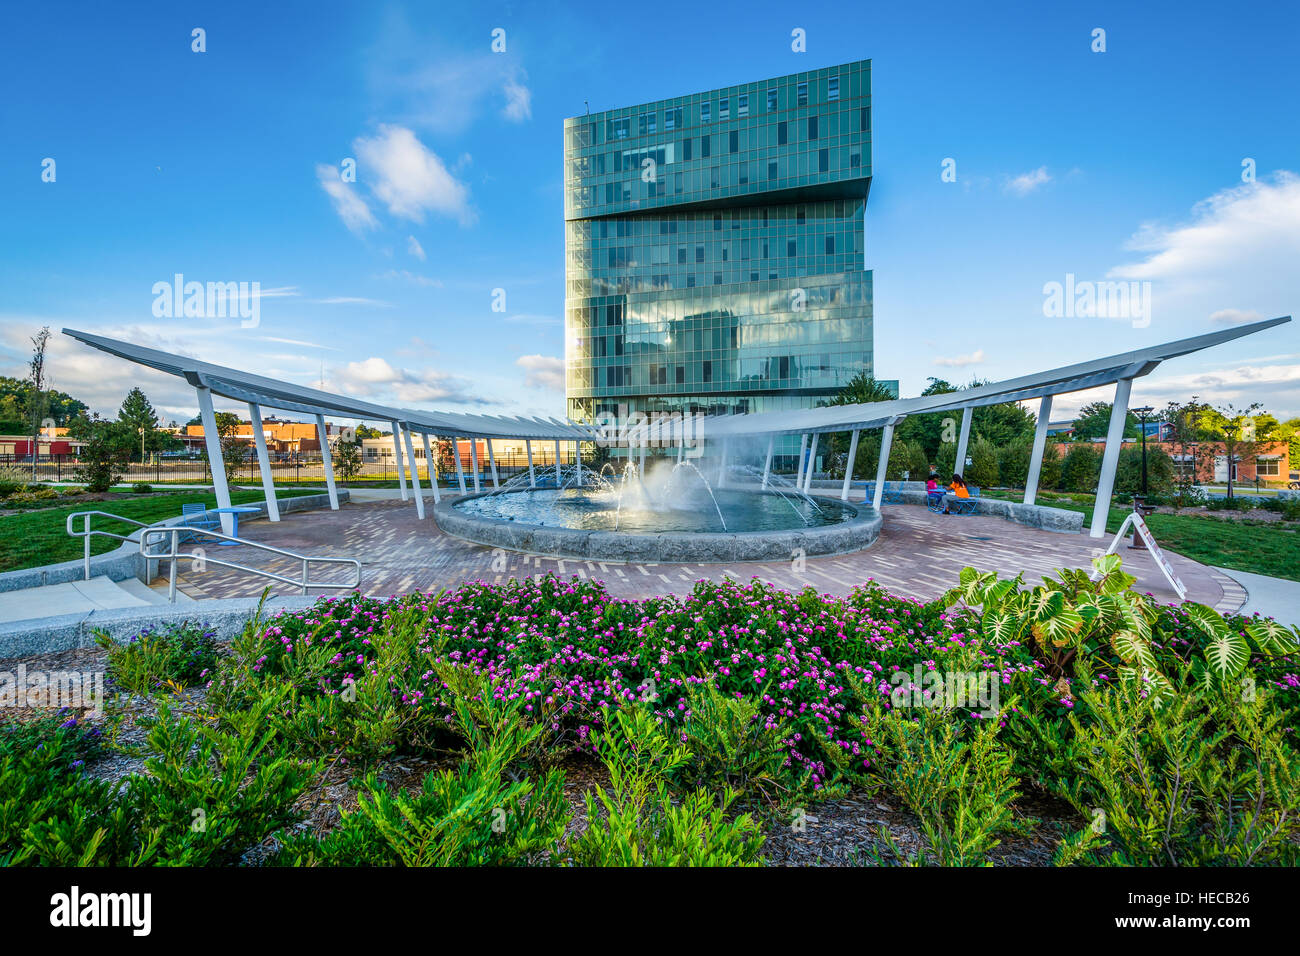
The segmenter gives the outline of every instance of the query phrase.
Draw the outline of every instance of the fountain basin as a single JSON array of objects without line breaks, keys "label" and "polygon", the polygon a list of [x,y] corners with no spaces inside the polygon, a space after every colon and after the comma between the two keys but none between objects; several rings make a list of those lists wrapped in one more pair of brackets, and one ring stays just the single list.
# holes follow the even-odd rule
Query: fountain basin
[{"label": "fountain basin", "polygon": [[[556,523],[553,515],[537,514],[538,520],[529,520],[526,516],[539,510],[515,506],[511,499],[518,495],[537,503],[556,491],[527,490],[480,493],[445,499],[434,507],[434,516],[442,532],[488,546],[541,555],[603,561],[627,561],[639,563],[720,563],[749,561],[788,560],[797,555],[830,555],[858,551],[870,545],[878,536],[882,522],[880,514],[868,505],[818,497],[816,503],[837,519],[817,525],[734,531],[710,530],[655,530],[643,521],[633,521],[638,530],[596,526],[572,526]],[[735,493],[752,497],[758,511],[774,515],[789,507],[777,492],[755,489]]]}]

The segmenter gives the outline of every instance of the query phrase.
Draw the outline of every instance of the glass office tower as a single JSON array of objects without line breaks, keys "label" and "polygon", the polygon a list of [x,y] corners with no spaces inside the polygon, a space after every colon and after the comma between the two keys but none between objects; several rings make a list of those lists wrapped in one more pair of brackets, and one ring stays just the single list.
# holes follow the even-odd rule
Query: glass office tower
[{"label": "glass office tower", "polygon": [[565,120],[566,307],[566,388],[570,418],[589,422],[630,412],[720,414],[806,407],[824,403],[858,372],[873,372],[872,275],[864,270],[864,210],[871,179],[870,60]]}]

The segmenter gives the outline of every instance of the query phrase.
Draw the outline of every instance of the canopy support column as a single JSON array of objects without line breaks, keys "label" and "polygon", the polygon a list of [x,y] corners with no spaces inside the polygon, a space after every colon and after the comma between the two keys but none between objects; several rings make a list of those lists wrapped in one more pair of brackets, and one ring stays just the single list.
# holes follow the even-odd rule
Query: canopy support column
[{"label": "canopy support column", "polygon": [[319,443],[321,447],[323,469],[331,510],[338,510],[339,506],[334,474],[332,466],[332,458],[329,446],[328,435],[323,414],[317,414],[316,418]]},{"label": "canopy support column", "polygon": [[561,483],[561,442],[557,439],[554,444],[554,464],[556,487],[559,488]]},{"label": "canopy support column", "polygon": [[795,487],[797,491],[802,490],[803,480],[809,436],[805,433],[801,438],[801,442],[795,478]]},{"label": "canopy support column", "polygon": [[432,491],[433,500],[436,505],[440,501],[439,478],[435,464],[435,460],[431,446],[430,433],[424,432],[422,436],[425,458]]},{"label": "canopy support column", "polygon": [[473,479],[474,491],[477,495],[481,490],[481,483],[480,466],[477,448],[478,438],[471,437],[471,461],[473,473]]},{"label": "canopy support column", "polygon": [[972,421],[973,407],[967,406],[963,411],[963,418],[954,463],[955,474],[964,475],[965,463]]},{"label": "canopy support column", "polygon": [[460,494],[464,496],[467,492],[463,462],[459,445],[459,438],[453,436],[451,440],[453,448]]},{"label": "canopy support column", "polygon": [[1104,537],[1127,413],[1132,381],[1131,377],[1117,381],[1114,402],[1103,457],[1089,537],[1098,538]]},{"label": "canopy support column", "polygon": [[[231,503],[219,432],[217,428],[210,389],[205,386],[196,386],[200,415],[204,431],[204,439],[218,508],[231,508]],[[230,535],[234,533],[234,515],[230,513],[222,513],[220,517],[223,534]]]},{"label": "canopy support column", "polygon": [[810,451],[808,457],[808,462],[805,471],[803,493],[808,494],[810,490],[813,471],[814,470],[820,433],[813,433],[812,438]]},{"label": "canopy support column", "polygon": [[422,490],[418,473],[418,464],[415,457],[409,422],[404,429],[404,439],[406,460],[410,468],[411,481],[418,519],[423,520],[425,513]]},{"label": "canopy support column", "polygon": [[575,448],[575,487],[581,488],[583,482],[582,473],[581,454],[580,441],[575,440],[574,444]]},{"label": "canopy support column", "polygon": [[256,403],[250,402],[248,405],[266,506],[269,520],[276,523],[281,519],[276,497],[274,483],[264,431],[260,406]]},{"label": "canopy support column", "polygon": [[883,496],[889,458],[895,426],[892,421],[884,426],[883,430],[872,505],[878,512],[882,508]]},{"label": "canopy support column", "polygon": [[397,421],[392,421],[394,452],[397,464],[397,470],[402,501],[408,501],[408,493],[403,461],[401,429]]},{"label": "canopy support column", "polygon": [[1024,494],[1023,503],[1027,505],[1035,504],[1041,472],[1041,467],[1049,425],[1053,396],[1049,394],[1043,396],[1040,402],[1034,440]]},{"label": "canopy support column", "polygon": [[853,430],[851,438],[851,442],[845,469],[845,473],[841,493],[841,500],[848,500],[856,458],[856,452],[859,440],[860,430]]}]

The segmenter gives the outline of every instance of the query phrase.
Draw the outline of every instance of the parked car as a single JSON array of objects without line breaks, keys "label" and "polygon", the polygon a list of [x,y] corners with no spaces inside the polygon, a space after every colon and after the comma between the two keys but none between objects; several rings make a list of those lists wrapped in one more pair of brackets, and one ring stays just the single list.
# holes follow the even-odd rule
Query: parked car
[{"label": "parked car", "polygon": [[1291,471],[1289,474],[1289,479],[1288,488],[1292,490],[1300,490],[1300,471]]}]

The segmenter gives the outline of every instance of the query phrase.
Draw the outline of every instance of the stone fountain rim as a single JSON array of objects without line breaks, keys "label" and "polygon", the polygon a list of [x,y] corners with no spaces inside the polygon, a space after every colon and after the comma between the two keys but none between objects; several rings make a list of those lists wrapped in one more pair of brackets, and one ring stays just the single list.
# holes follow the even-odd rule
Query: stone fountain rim
[{"label": "stone fountain rim", "polygon": [[[836,524],[773,531],[715,532],[631,532],[576,529],[468,515],[455,507],[458,503],[493,495],[546,489],[519,488],[482,491],[443,499],[433,507],[435,520],[442,532],[477,544],[530,554],[598,561],[677,564],[723,563],[751,561],[790,560],[801,548],[805,556],[826,556],[856,552],[870,546],[878,536],[884,519],[872,506],[823,495],[810,496],[850,509],[852,516]],[[775,489],[751,489],[758,494],[779,495]]]}]

